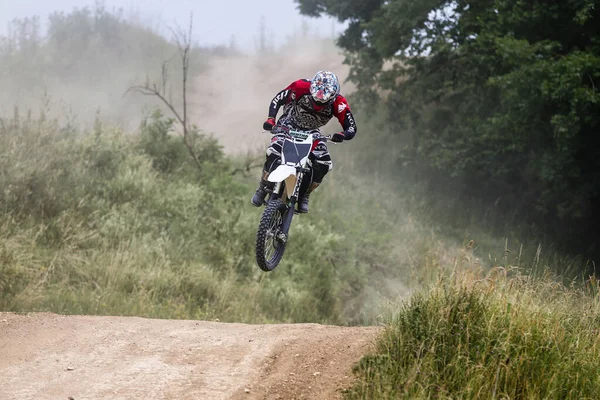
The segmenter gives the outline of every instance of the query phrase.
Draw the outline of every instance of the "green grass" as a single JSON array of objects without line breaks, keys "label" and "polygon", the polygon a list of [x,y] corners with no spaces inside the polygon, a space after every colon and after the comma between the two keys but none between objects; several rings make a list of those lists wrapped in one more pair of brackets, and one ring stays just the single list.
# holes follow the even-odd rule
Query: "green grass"
[{"label": "green grass", "polygon": [[541,277],[532,277],[513,267],[496,267],[486,273],[469,268],[465,270],[463,259],[457,262],[452,273],[442,273],[438,280],[399,305],[392,307],[386,322],[385,332],[378,339],[373,353],[365,356],[355,368],[359,383],[345,393],[347,399],[548,399],[592,399],[598,397],[600,357],[598,281],[594,279],[565,286],[560,279],[547,273]]},{"label": "green grass", "polygon": [[216,319],[240,322],[315,322],[337,324],[366,324],[377,319],[377,311],[366,298],[373,298],[371,272],[389,263],[388,253],[378,250],[384,245],[376,235],[358,236],[356,227],[366,223],[360,218],[345,219],[343,223],[356,228],[340,231],[335,219],[324,214],[294,220],[293,239],[286,252],[284,261],[276,271],[266,274],[259,270],[254,261],[255,236],[261,211],[248,203],[256,184],[231,175],[231,164],[215,141],[199,134],[195,138],[195,151],[202,162],[201,169],[195,166],[178,136],[168,134],[173,124],[158,113],[143,124],[139,132],[129,133],[97,123],[93,132],[81,132],[53,121],[16,118],[0,120],[0,307],[5,311],[50,311],[68,314],[131,315],[166,318]]}]

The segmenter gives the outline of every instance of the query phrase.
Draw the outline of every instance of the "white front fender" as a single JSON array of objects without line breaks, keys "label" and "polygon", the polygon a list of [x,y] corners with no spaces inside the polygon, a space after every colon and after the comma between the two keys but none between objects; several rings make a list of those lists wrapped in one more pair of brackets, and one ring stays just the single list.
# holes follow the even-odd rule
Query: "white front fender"
[{"label": "white front fender", "polygon": [[296,176],[296,168],[291,166],[285,165],[279,165],[274,171],[270,173],[268,177],[268,181],[277,183],[282,182],[292,175]]}]

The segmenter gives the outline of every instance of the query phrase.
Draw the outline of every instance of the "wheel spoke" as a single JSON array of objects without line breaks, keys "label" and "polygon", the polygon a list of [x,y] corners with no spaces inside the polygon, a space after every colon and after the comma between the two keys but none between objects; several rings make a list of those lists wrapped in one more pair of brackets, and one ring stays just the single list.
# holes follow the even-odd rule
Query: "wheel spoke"
[{"label": "wheel spoke", "polygon": [[265,258],[270,262],[276,257],[278,249],[280,244],[277,238],[277,234],[283,221],[283,217],[280,212],[276,212],[272,219],[269,229],[267,233],[267,237],[265,245]]}]

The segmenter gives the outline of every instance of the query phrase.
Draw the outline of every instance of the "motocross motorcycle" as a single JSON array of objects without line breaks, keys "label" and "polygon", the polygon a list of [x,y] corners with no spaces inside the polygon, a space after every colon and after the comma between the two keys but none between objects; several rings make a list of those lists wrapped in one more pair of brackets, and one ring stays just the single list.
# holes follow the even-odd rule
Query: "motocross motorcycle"
[{"label": "motocross motorcycle", "polygon": [[265,208],[261,218],[257,234],[256,249],[256,262],[263,271],[271,271],[276,268],[282,259],[288,241],[291,224],[303,179],[311,174],[309,156],[317,143],[330,141],[331,136],[324,136],[317,130],[308,131],[294,130],[282,125],[278,125],[273,128],[272,134],[282,134],[284,138],[280,165],[269,174],[268,181],[275,183],[274,188],[268,192]]}]

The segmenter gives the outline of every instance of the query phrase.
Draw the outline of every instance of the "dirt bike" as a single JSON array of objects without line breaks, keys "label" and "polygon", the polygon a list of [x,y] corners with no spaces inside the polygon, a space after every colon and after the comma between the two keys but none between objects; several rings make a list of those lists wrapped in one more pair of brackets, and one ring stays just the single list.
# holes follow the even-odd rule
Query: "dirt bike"
[{"label": "dirt bike", "polygon": [[268,181],[275,183],[274,188],[269,191],[266,203],[266,207],[261,218],[257,234],[256,249],[256,262],[263,271],[271,271],[276,268],[282,259],[288,241],[290,228],[295,211],[295,206],[298,200],[302,181],[306,174],[310,174],[309,157],[315,143],[329,141],[332,136],[324,136],[317,130],[308,131],[294,130],[284,126],[278,125],[273,128],[272,134],[284,134],[284,139],[280,165],[269,174]]}]

